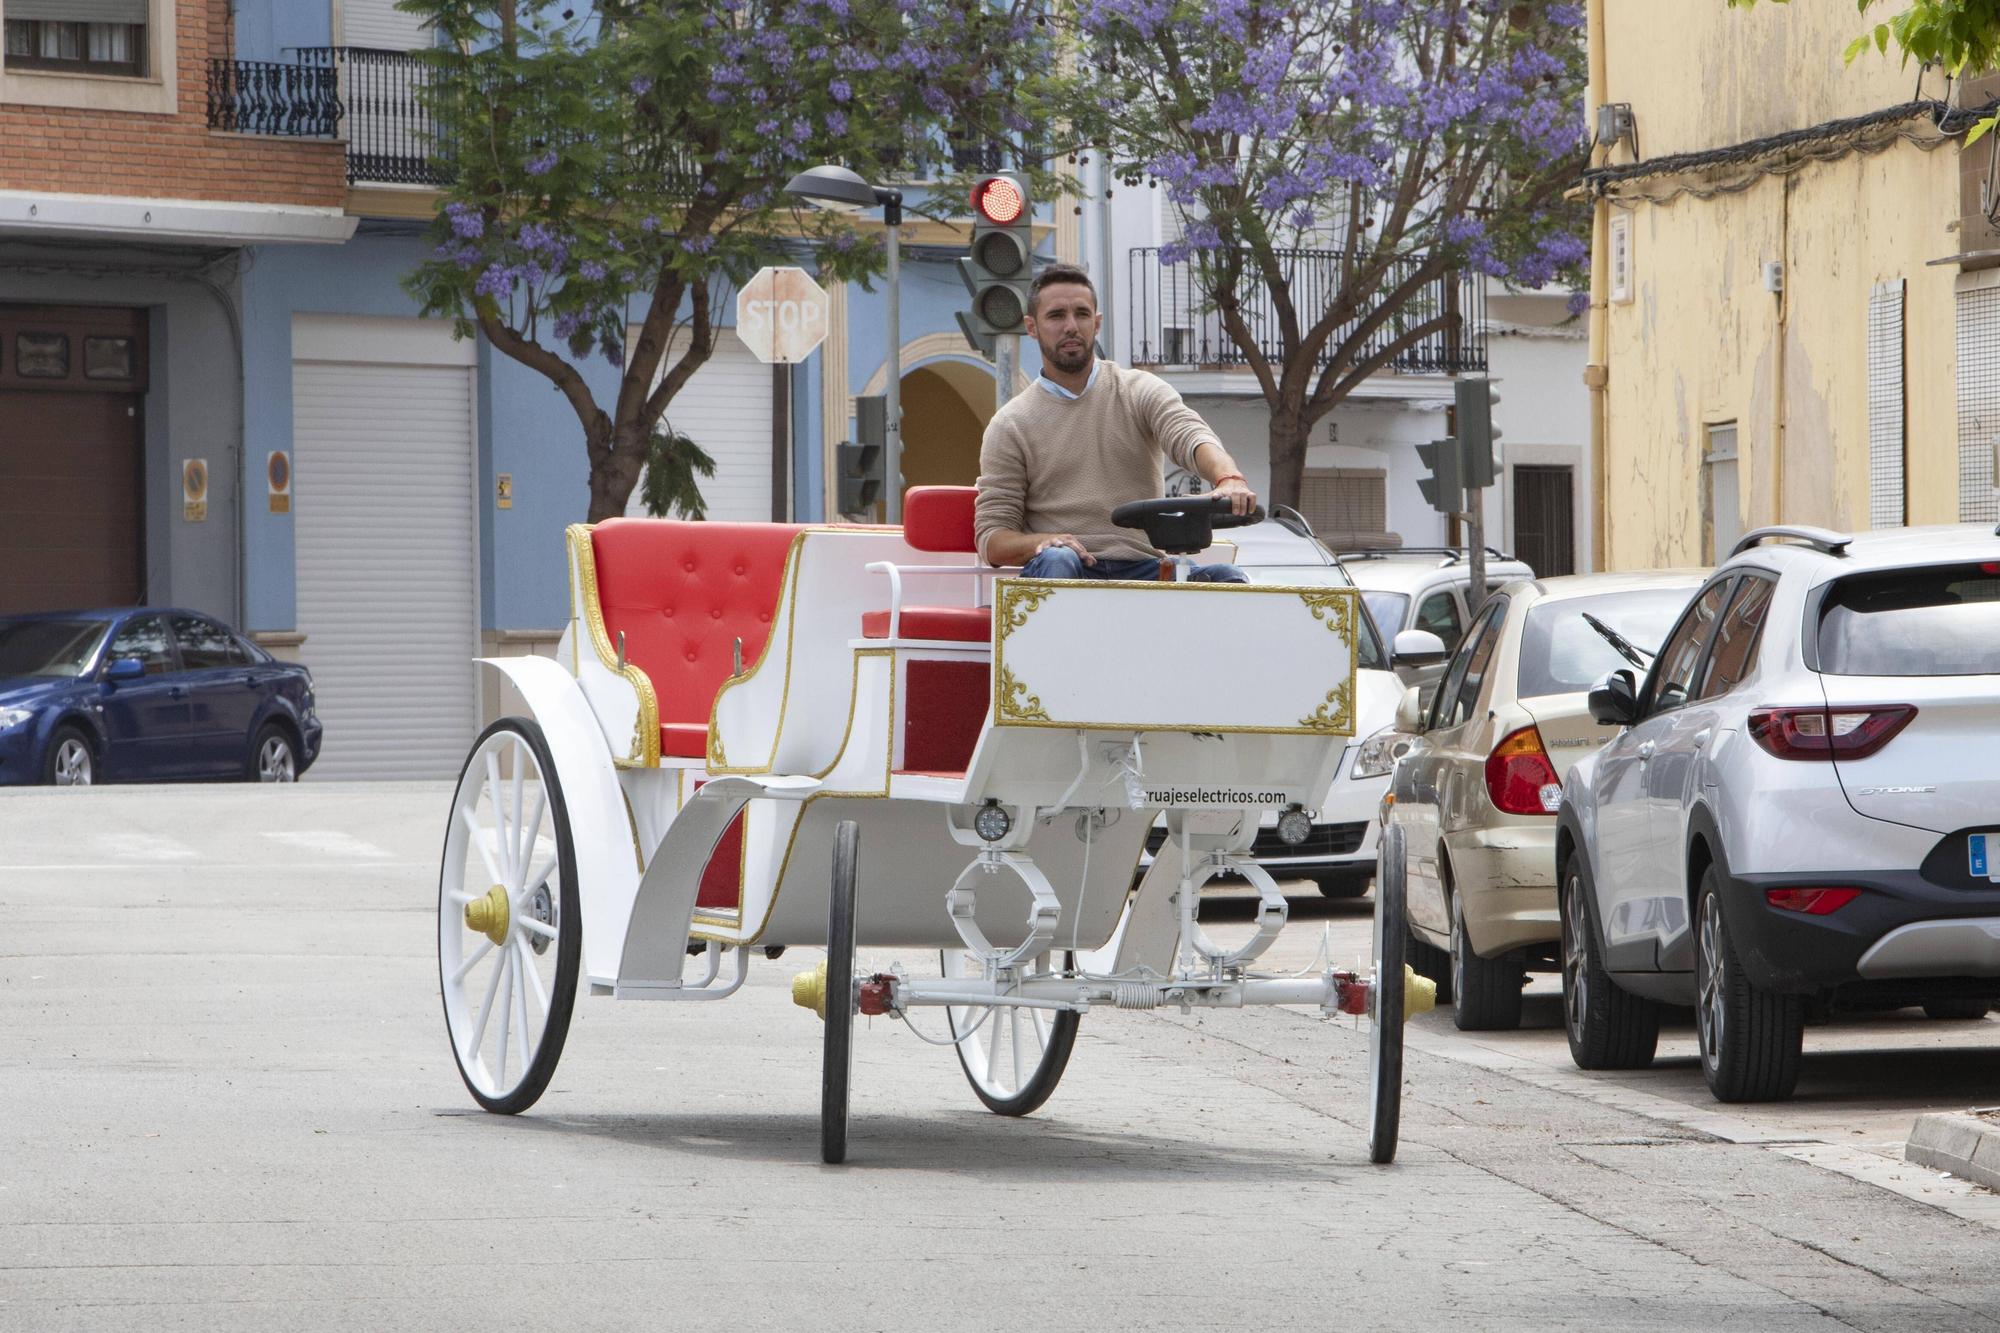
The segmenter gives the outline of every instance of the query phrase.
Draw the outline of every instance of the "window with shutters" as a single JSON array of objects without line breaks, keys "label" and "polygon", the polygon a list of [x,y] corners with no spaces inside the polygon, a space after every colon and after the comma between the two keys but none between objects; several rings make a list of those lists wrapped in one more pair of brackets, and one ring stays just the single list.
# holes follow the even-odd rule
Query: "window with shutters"
[{"label": "window with shutters", "polygon": [[1876,284],[1869,300],[1867,334],[1867,409],[1868,415],[1870,523],[1872,528],[1899,527],[1905,522],[1905,464],[1904,283],[1901,278]]},{"label": "window with shutters", "polygon": [[1991,521],[2000,516],[2000,506],[1996,506],[1994,456],[1996,437],[2000,437],[2000,287],[1990,285],[1997,271],[1989,270],[1963,276],[1956,297],[1957,408],[1959,457],[1958,514],[1960,521]]},{"label": "window with shutters", "polygon": [[1368,539],[1386,537],[1386,471],[1378,469],[1308,468],[1303,474],[1299,508],[1322,541],[1339,548],[1356,549],[1378,544]]},{"label": "window with shutters", "polygon": [[148,0],[8,0],[4,28],[6,65],[14,69],[143,77],[147,75]]}]

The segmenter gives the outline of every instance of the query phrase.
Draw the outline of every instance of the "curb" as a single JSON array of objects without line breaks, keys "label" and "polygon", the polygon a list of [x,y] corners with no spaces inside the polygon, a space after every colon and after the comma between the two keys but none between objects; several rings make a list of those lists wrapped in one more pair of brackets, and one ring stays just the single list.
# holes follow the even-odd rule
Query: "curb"
[{"label": "curb", "polygon": [[1939,1169],[1994,1189],[2000,1189],[2000,1118],[2000,1108],[1983,1108],[1976,1112],[1923,1114],[1918,1117],[1905,1148],[1905,1159],[1911,1162]]}]

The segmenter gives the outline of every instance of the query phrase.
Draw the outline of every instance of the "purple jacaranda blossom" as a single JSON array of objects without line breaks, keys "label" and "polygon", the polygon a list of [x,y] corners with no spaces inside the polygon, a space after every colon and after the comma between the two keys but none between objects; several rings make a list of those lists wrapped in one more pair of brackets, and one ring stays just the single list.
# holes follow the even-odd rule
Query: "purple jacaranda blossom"
[{"label": "purple jacaranda blossom", "polygon": [[487,266],[473,286],[476,294],[502,300],[512,295],[515,285],[515,278],[511,270],[497,264]]},{"label": "purple jacaranda blossom", "polygon": [[648,214],[640,220],[640,229],[643,233],[652,234],[658,230],[660,223],[657,216]]},{"label": "purple jacaranda blossom", "polygon": [[557,237],[553,229],[541,223],[532,221],[523,224],[519,229],[516,236],[516,243],[525,251],[532,253],[555,249],[558,243]]},{"label": "purple jacaranda blossom", "polygon": [[479,239],[484,236],[485,226],[483,214],[475,206],[461,202],[452,202],[446,206],[445,210],[451,229],[456,236],[465,240]]},{"label": "purple jacaranda blossom", "polygon": [[683,250],[690,254],[697,255],[703,255],[709,253],[714,247],[714,237],[710,235],[700,235],[692,237],[684,238],[680,243]]},{"label": "purple jacaranda blossom", "polygon": [[845,103],[852,99],[852,89],[849,83],[843,79],[835,79],[828,84],[828,93],[836,102]]},{"label": "purple jacaranda blossom", "polygon": [[848,118],[844,112],[834,110],[827,113],[824,119],[826,130],[830,136],[837,139],[846,136],[848,129]]},{"label": "purple jacaranda blossom", "polygon": [[525,164],[525,170],[529,175],[538,177],[548,174],[557,165],[558,155],[554,149],[550,148],[531,158]]},{"label": "purple jacaranda blossom", "polygon": [[595,260],[585,260],[579,266],[578,271],[580,276],[588,282],[602,282],[609,272],[605,264]]},{"label": "purple jacaranda blossom", "polygon": [[649,76],[641,75],[633,78],[630,82],[630,90],[636,96],[644,97],[653,89],[653,80]]}]

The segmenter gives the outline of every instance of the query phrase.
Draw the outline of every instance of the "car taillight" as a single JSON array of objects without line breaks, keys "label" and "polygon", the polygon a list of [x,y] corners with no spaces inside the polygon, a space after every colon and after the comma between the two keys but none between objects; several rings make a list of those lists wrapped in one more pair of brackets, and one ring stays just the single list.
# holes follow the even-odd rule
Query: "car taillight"
[{"label": "car taillight", "polygon": [[1915,706],[1899,704],[1860,707],[1764,708],[1753,710],[1749,717],[1749,732],[1766,751],[1781,759],[1859,759],[1879,751],[1917,715]]},{"label": "car taillight", "polygon": [[1553,814],[1559,809],[1561,796],[1560,782],[1547,756],[1537,727],[1531,725],[1509,734],[1497,744],[1485,762],[1485,780],[1491,800],[1497,809],[1505,813],[1525,815]]},{"label": "car taillight", "polygon": [[1814,915],[1828,915],[1857,898],[1861,891],[1851,887],[1794,887],[1766,889],[1766,899],[1770,906],[1784,910]]}]

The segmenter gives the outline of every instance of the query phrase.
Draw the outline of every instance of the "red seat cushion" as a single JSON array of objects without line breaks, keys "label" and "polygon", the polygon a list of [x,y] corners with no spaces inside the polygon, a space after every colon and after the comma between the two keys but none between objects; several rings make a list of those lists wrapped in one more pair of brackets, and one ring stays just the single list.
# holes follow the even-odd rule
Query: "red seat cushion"
[{"label": "red seat cushion", "polygon": [[[987,643],[991,636],[991,608],[969,607],[906,607],[902,608],[899,629],[905,639],[959,641]],[[889,611],[865,612],[862,618],[862,637],[873,639],[888,638]]]},{"label": "red seat cushion", "polygon": [[908,489],[904,498],[904,540],[915,550],[930,552],[972,552],[977,549],[974,537],[974,510],[977,488],[958,486],[921,486]]},{"label": "red seat cushion", "polygon": [[662,737],[661,750],[662,756],[701,759],[706,758],[708,729],[706,722],[700,724],[688,723],[663,723],[661,727]]},{"label": "red seat cushion", "polygon": [[[664,752],[696,758],[706,753],[706,730],[715,694],[733,670],[734,642],[740,637],[746,669],[763,653],[775,617],[788,553],[801,526],[763,523],[723,523],[621,518],[598,523],[591,532],[599,603],[613,649],[623,631],[627,658],[647,674],[658,700]],[[697,745],[690,734],[668,741],[668,724],[685,724],[701,734]]]}]

